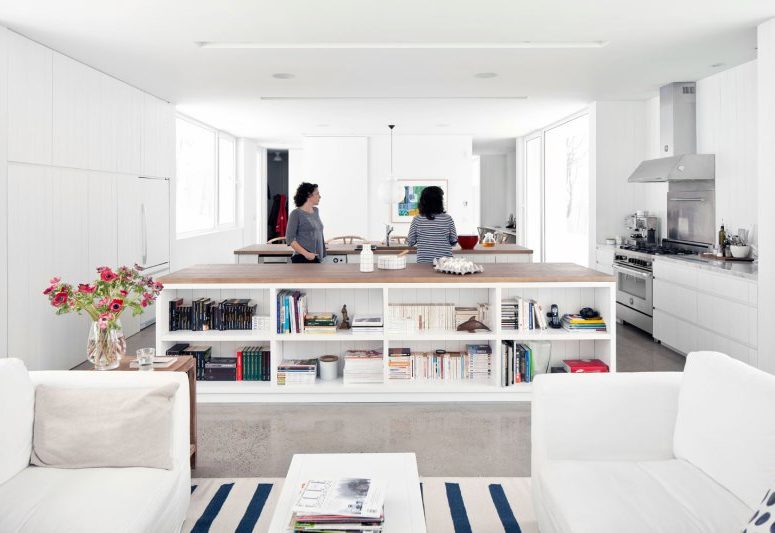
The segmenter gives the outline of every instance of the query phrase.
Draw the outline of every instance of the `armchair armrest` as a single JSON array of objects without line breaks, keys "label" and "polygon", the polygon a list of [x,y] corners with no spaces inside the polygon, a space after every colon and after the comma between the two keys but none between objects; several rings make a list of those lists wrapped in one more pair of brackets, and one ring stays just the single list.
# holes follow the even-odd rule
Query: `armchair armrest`
[{"label": "armchair armrest", "polygon": [[63,387],[84,388],[128,388],[157,387],[171,382],[178,383],[179,387],[175,394],[172,421],[172,448],[171,452],[175,470],[182,469],[186,472],[190,472],[189,413],[189,395],[188,378],[186,374],[181,372],[150,372],[116,371],[103,372],[91,371],[30,371],[29,375],[35,387],[41,384]]},{"label": "armchair armrest", "polygon": [[647,373],[545,374],[537,376],[533,386],[531,427],[532,435],[532,473],[534,477],[545,460],[653,460],[673,458],[673,437],[678,405],[678,396],[682,374],[677,372],[651,372]]}]

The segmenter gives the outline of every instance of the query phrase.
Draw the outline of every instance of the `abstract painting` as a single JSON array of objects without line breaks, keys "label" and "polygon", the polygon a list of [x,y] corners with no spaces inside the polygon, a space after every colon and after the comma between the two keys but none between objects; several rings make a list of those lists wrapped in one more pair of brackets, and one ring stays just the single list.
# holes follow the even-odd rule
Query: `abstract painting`
[{"label": "abstract painting", "polygon": [[402,180],[397,181],[403,193],[403,197],[396,203],[392,205],[391,222],[411,222],[414,216],[419,215],[419,202],[422,191],[426,188],[432,186],[438,186],[444,191],[444,201],[445,209],[448,204],[447,191],[447,180],[433,179],[424,179]]}]

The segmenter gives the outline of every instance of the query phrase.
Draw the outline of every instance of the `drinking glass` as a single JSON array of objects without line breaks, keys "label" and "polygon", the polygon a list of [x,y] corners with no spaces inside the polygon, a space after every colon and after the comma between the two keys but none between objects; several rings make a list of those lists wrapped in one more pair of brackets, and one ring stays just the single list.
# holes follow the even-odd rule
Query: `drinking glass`
[{"label": "drinking glass", "polygon": [[153,362],[155,355],[155,348],[141,348],[136,351],[136,358],[138,365],[139,369],[144,370],[153,370]]}]

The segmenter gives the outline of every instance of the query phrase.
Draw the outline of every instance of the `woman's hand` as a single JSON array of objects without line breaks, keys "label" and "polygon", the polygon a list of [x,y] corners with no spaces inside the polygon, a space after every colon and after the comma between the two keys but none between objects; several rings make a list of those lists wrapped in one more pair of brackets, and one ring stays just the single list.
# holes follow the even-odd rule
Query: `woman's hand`
[{"label": "woman's hand", "polygon": [[316,258],[316,254],[309,252],[305,252],[303,255],[307,260],[312,261]]}]

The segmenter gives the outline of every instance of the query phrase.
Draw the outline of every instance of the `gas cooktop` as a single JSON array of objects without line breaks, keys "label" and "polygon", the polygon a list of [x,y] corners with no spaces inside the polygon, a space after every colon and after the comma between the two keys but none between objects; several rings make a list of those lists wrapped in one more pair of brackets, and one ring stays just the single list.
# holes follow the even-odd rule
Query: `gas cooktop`
[{"label": "gas cooktop", "polygon": [[618,249],[653,255],[696,255],[696,252],[671,246],[653,245],[642,245],[620,245]]}]

